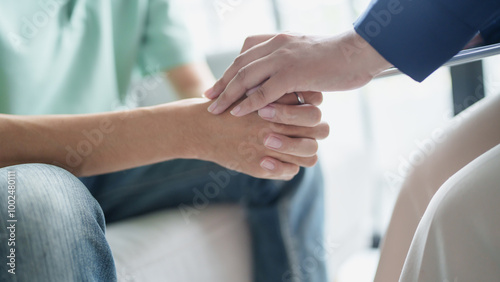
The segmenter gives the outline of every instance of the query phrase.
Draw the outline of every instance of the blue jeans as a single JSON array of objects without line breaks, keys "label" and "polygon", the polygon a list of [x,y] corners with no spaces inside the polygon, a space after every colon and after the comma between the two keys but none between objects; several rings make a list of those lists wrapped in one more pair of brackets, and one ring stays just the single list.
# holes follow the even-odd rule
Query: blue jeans
[{"label": "blue jeans", "polygon": [[[184,216],[189,219],[191,209],[218,203],[238,203],[245,207],[252,239],[254,281],[327,281],[323,240],[324,205],[323,200],[323,182],[320,167],[302,169],[292,181],[279,181],[259,179],[231,171],[209,162],[193,160],[175,160],[103,175],[78,179],[68,172],[55,166],[40,164],[24,164],[0,169],[0,258],[0,281],[116,281],[116,272],[111,251],[105,237],[105,220],[109,223],[167,208],[178,208],[185,211]],[[14,174],[14,185],[9,186],[9,182]],[[10,264],[12,260],[12,248],[14,248],[14,264]],[[8,246],[13,240],[16,246]]]}]

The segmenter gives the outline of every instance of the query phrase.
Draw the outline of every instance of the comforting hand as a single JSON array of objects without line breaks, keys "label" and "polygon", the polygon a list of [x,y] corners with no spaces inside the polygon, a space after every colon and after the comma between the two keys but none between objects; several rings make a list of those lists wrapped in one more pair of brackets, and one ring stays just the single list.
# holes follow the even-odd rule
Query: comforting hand
[{"label": "comforting hand", "polygon": [[[193,103],[186,108],[186,123],[184,136],[189,137],[185,144],[194,148],[192,157],[215,162],[225,167],[260,178],[280,179],[289,180],[299,171],[300,166],[310,167],[316,163],[318,145],[316,140],[326,138],[330,132],[327,123],[321,123],[321,111],[315,106],[310,104],[298,105],[284,105],[291,102],[293,97],[285,97],[278,103],[272,104],[257,113],[253,113],[242,118],[237,118],[227,113],[215,116],[205,110],[210,101],[202,99],[193,99],[185,103]],[[306,102],[319,104],[323,98],[316,93],[305,93]],[[300,123],[305,126],[290,125]]]},{"label": "comforting hand", "polygon": [[353,31],[334,37],[297,36],[286,34],[257,36],[248,38],[245,43],[241,53],[212,88],[206,91],[205,96],[211,99],[218,99],[207,109],[214,114],[222,113],[251,89],[256,88],[255,92],[232,109],[231,113],[236,116],[242,116],[260,109],[277,100],[285,94],[301,91],[333,91],[357,88],[369,82],[374,76],[390,66],[366,41]]}]

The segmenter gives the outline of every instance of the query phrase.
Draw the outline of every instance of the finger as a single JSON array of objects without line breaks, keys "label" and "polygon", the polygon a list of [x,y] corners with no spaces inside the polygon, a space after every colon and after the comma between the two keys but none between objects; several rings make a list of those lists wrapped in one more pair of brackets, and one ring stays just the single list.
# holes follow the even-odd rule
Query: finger
[{"label": "finger", "polygon": [[268,156],[276,159],[282,162],[296,165],[302,167],[311,167],[315,165],[317,163],[318,159],[317,155],[312,156],[308,157],[303,157],[285,154],[284,154],[277,152],[273,152],[268,154]]},{"label": "finger", "polygon": [[264,119],[270,121],[277,123],[284,124],[300,126],[313,127],[319,124],[321,121],[322,114],[320,109],[316,106],[304,104],[305,105],[285,105],[273,103],[263,108],[258,111],[259,116]]},{"label": "finger", "polygon": [[[256,92],[258,89],[262,84],[262,83],[250,89],[246,92],[246,96],[249,96]],[[262,82],[264,83],[266,81],[268,81],[266,80],[264,81]]]},{"label": "finger", "polygon": [[[274,102],[280,98],[286,93],[290,92],[288,88],[287,78],[281,73],[277,73],[273,75],[269,75],[270,78],[264,83],[251,95],[238,104],[231,112],[232,115],[240,117],[260,109],[273,102]],[[259,69],[253,69],[248,70],[254,73],[259,71]],[[229,85],[225,92],[229,93]],[[224,98],[224,92],[219,99]]]},{"label": "finger", "polygon": [[299,172],[300,168],[298,165],[285,162],[279,160],[275,158],[267,156],[262,159],[260,163],[261,168],[266,172],[266,178],[276,179],[283,180],[290,180]]},{"label": "finger", "polygon": [[255,46],[263,43],[271,39],[275,36],[277,36],[274,34],[268,34],[264,35],[256,35],[247,37],[244,42],[243,46],[240,52],[240,53],[244,53],[245,52],[251,48]]},{"label": "finger", "polygon": [[259,59],[266,57],[274,51],[275,47],[270,41],[266,41],[262,43],[252,47],[244,52],[237,56],[232,64],[228,68],[224,73],[222,77],[215,83],[213,87],[207,90],[204,94],[207,98],[213,99],[219,96],[226,88],[231,81],[240,73],[242,68]]},{"label": "finger", "polygon": [[[321,92],[311,91],[304,91],[298,92],[297,90],[297,93],[301,93],[304,98],[305,102],[305,104],[309,104],[313,105],[318,106],[322,103],[323,99],[323,95]],[[279,104],[296,105],[299,103],[297,97],[294,93],[288,93],[275,102]]]},{"label": "finger", "polygon": [[272,150],[285,154],[301,157],[311,157],[317,154],[318,148],[318,144],[315,139],[305,138],[292,138],[279,134],[271,133],[265,138],[264,142],[264,146]]},{"label": "finger", "polygon": [[273,132],[291,137],[298,138],[310,138],[320,140],[327,138],[330,132],[330,127],[326,122],[322,122],[314,127],[306,127],[289,125],[279,124],[274,123],[270,125],[270,128]]},{"label": "finger", "polygon": [[[223,112],[231,105],[244,95],[244,93],[265,81],[262,85],[257,88],[253,94],[249,95],[249,99],[253,101],[258,101],[261,103],[265,103],[259,108],[261,108],[279,98],[286,92],[285,83],[273,83],[269,84],[270,80],[266,80],[276,73],[280,68],[278,64],[274,63],[271,55],[257,60],[242,68],[216,100],[209,108],[209,111],[215,114],[219,114]],[[271,93],[280,93],[274,97],[268,95],[264,89],[270,85],[275,87]],[[249,113],[249,111],[241,115],[237,115],[239,108],[236,107],[232,112],[235,116],[242,116]]]}]

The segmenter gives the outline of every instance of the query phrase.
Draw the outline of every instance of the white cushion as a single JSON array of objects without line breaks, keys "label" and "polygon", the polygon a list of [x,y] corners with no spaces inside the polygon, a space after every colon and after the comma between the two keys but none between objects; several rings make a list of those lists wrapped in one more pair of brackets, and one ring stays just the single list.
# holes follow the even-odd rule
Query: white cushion
[{"label": "white cushion", "polygon": [[186,220],[179,209],[167,210],[108,225],[106,235],[115,259],[119,281],[142,281],[146,282],[161,281],[174,281],[179,282],[188,281],[221,282],[219,281],[247,282],[251,281],[251,251],[249,231],[242,208],[235,205],[219,205],[208,207]]}]

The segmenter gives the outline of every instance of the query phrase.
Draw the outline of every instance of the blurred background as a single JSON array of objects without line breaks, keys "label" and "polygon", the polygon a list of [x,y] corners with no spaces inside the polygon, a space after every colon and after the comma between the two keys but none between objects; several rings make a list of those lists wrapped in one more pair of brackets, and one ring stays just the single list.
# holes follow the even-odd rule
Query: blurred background
[{"label": "blurred background", "polygon": [[[391,211],[408,164],[419,154],[423,153],[417,145],[424,143],[433,130],[444,128],[453,115],[452,84],[449,68],[441,68],[421,84],[402,75],[377,79],[367,86],[355,91],[326,93],[322,107],[324,120],[331,125],[331,133],[328,139],[321,142],[320,157],[326,177],[326,192],[327,221],[326,244],[335,248],[328,254],[330,274],[337,282],[354,281],[370,281],[373,277],[378,257],[378,245],[390,218]],[[186,16],[198,48],[204,53],[214,74],[218,78],[238,54],[245,39],[248,35],[274,33],[286,31],[313,34],[336,34],[352,27],[352,23],[368,4],[367,0],[206,0],[183,0]],[[500,56],[484,60],[482,73],[471,80],[484,81],[484,91],[487,96],[500,93]],[[141,100],[143,106],[175,99],[169,84],[165,82]]]}]

